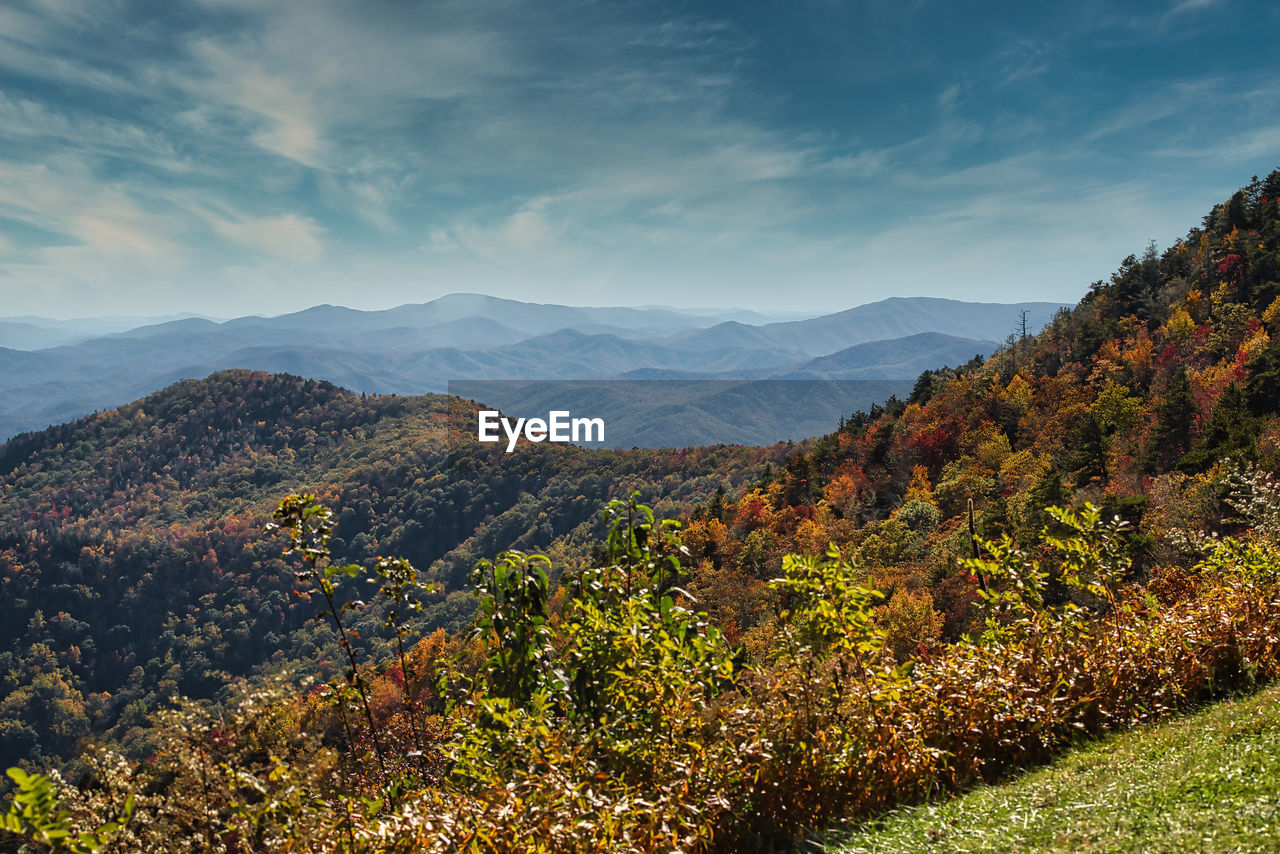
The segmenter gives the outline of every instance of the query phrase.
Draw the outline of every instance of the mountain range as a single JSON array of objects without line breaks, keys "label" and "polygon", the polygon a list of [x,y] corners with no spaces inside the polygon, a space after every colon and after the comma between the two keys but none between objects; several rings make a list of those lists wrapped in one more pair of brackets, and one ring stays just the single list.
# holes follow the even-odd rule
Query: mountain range
[{"label": "mountain range", "polygon": [[[0,439],[120,405],[181,380],[232,368],[282,372],[331,381],[360,393],[413,394],[445,391],[453,380],[704,379],[897,380],[898,385],[876,389],[881,400],[925,370],[992,353],[1027,311],[1027,332],[1038,332],[1060,307],[1052,303],[986,304],[927,298],[894,298],[819,317],[779,320],[753,311],[698,313],[666,308],[582,307],[522,302],[475,294],[453,294],[425,303],[372,312],[325,304],[278,317],[248,316],[222,321],[193,316],[157,319],[128,328],[130,318],[58,322],[35,318],[0,319],[0,353]],[[679,434],[697,443],[774,441],[814,434],[787,428],[788,409],[755,417],[759,429],[743,434],[708,429]],[[671,436],[623,431],[616,440],[648,447],[677,440]],[[822,411],[850,412],[871,402],[865,395],[828,401]],[[630,409],[622,414],[641,424],[645,414]],[[482,401],[506,408],[511,400]]]}]

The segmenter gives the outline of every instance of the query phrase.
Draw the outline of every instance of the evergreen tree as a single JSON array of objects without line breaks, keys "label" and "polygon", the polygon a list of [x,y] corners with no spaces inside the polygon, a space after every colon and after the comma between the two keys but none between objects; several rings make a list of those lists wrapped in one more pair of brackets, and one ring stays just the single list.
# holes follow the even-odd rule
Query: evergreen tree
[{"label": "evergreen tree", "polygon": [[1151,472],[1172,468],[1191,448],[1191,431],[1195,409],[1190,383],[1185,366],[1178,365],[1170,376],[1163,400],[1158,407],[1158,419],[1147,454],[1146,469]]}]

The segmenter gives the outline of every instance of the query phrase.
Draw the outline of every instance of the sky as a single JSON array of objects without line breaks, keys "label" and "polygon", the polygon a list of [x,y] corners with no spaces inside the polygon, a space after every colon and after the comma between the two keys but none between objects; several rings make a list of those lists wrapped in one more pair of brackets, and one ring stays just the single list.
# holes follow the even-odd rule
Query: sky
[{"label": "sky", "polygon": [[1129,254],[1172,243],[1241,185],[1280,166],[1280,4],[1239,0],[1167,0],[1155,3],[772,0],[597,2],[590,0],[273,0],[4,0],[0,5],[0,316],[201,313],[218,317],[280,313],[326,302],[373,310],[465,291],[539,302],[832,311],[888,297],[920,295],[987,301],[1074,301]]}]

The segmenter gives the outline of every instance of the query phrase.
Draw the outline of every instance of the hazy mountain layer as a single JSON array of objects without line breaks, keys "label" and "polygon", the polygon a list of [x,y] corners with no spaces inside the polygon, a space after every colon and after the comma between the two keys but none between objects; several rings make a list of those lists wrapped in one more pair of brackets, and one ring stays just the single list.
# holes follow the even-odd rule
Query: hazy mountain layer
[{"label": "hazy mountain layer", "polygon": [[[824,317],[751,326],[724,317],[768,320],[754,313],[684,314],[665,308],[593,308],[525,303],[471,294],[455,294],[429,303],[368,312],[327,305],[275,318],[245,317],[220,323],[197,317],[174,319],[39,350],[0,349],[0,438],[117,406],[185,378],[202,377],[228,367],[281,372],[328,380],[359,392],[409,394],[445,391],[452,380],[583,379],[674,375],[725,378],[900,379],[991,351],[1018,319],[1018,306],[975,305],[943,300],[893,299]],[[752,419],[765,433],[681,432],[681,443],[628,435],[643,445],[733,441],[767,442],[796,435],[785,420]],[[25,321],[0,326],[0,341],[40,342],[42,326]],[[1037,329],[1055,306],[1029,303],[1029,330]],[[856,350],[870,341],[931,332],[935,337],[881,342],[874,350]],[[87,321],[48,333],[68,336],[92,325]],[[846,412],[850,400],[831,403]]]}]

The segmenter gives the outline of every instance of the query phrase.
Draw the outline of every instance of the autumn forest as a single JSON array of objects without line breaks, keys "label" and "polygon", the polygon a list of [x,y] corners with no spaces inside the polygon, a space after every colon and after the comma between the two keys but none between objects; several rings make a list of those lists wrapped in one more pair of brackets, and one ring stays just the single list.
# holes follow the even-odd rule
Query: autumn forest
[{"label": "autumn forest", "polygon": [[22,840],[65,850],[534,851],[783,851],[814,832],[1010,775],[1091,737],[1160,718],[1280,676],[1280,319],[1280,170],[1241,188],[1171,246],[1140,249],[1040,331],[1015,332],[992,357],[922,372],[909,395],[843,417],[824,437],[763,447],[601,450],[521,442],[513,453],[474,441],[477,402],[445,396],[366,395],[291,375],[229,369],[0,446],[0,768],[12,768],[2,846]]}]

